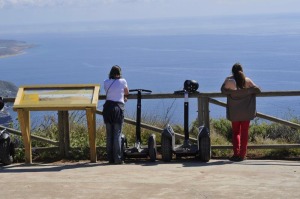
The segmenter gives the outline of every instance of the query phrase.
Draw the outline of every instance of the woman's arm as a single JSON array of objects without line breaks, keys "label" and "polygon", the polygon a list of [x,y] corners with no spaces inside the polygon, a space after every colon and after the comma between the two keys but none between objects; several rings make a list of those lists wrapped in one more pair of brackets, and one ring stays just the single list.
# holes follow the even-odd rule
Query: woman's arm
[{"label": "woman's arm", "polygon": [[246,88],[257,87],[258,87],[250,78],[246,77]]},{"label": "woman's arm", "polygon": [[227,77],[224,82],[222,86],[224,89],[234,90],[238,89],[236,87],[236,83],[234,79],[230,77]]},{"label": "woman's arm", "polygon": [[129,95],[129,91],[128,87],[125,87],[124,90],[124,101],[127,102],[127,96]]}]

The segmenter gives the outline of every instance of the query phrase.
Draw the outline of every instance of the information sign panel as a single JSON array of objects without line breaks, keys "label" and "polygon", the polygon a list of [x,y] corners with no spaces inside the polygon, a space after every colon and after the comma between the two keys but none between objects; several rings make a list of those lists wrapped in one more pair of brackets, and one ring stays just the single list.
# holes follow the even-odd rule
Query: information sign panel
[{"label": "information sign panel", "polygon": [[70,110],[73,109],[82,109],[87,107],[96,108],[98,100],[100,85],[94,84],[87,84],[79,85],[74,84],[70,85],[50,85],[26,86],[20,86],[14,105],[14,109],[23,108],[38,110],[39,109],[43,110],[48,109],[52,110],[53,109],[57,110],[62,109]]}]

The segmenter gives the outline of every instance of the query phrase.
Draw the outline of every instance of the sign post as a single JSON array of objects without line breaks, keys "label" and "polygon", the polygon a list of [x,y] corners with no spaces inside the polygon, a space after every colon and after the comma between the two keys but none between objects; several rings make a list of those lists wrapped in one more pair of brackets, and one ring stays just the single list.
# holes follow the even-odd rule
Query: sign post
[{"label": "sign post", "polygon": [[19,88],[13,109],[17,111],[23,138],[25,149],[25,162],[31,164],[32,162],[32,153],[30,133],[30,111],[57,111],[82,110],[86,111],[87,122],[89,138],[90,152],[90,158],[91,162],[97,162],[96,145],[95,139],[96,135],[96,116],[95,114],[98,102],[98,98],[100,89],[100,84],[69,84],[65,85],[44,85],[22,86]]}]

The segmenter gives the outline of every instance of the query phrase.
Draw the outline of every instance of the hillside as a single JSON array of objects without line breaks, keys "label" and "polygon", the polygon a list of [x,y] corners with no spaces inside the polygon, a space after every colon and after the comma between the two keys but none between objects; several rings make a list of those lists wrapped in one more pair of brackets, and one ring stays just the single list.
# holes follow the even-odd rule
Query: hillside
[{"label": "hillside", "polygon": [[18,89],[17,86],[10,82],[0,80],[0,96],[3,97],[15,97],[17,93]]},{"label": "hillside", "polygon": [[[17,86],[10,82],[0,80],[0,96],[3,97],[15,97],[17,93],[18,90]],[[9,111],[11,109],[12,105],[11,103],[6,103],[4,108],[0,111],[0,125],[9,126],[10,123],[12,122],[12,118]]]}]

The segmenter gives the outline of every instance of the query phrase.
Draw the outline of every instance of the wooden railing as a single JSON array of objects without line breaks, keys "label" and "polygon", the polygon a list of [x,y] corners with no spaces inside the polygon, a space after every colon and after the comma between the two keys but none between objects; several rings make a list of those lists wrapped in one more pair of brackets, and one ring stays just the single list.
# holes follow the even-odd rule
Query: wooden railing
[{"label": "wooden railing", "polygon": [[[197,110],[198,108],[198,117],[197,117],[199,126],[204,125],[210,129],[210,111],[209,104],[211,103],[219,106],[226,107],[226,103],[220,101],[213,98],[223,98],[227,96],[221,93],[194,93],[189,95],[189,98],[197,98],[198,105]],[[277,97],[300,96],[300,91],[269,91],[267,92],[263,92],[257,95],[257,97]],[[282,124],[295,129],[300,129],[300,124],[295,123],[258,112],[257,115],[258,118],[265,119],[277,123]],[[161,94],[150,94],[143,95],[143,99],[157,100],[158,99],[164,99],[185,98],[182,94],[159,93]],[[267,149],[284,148],[288,149],[289,148],[300,148],[300,143],[298,144],[262,145],[249,145],[248,148],[251,149]],[[140,127],[159,133],[161,133],[163,129],[142,123]],[[233,146],[212,146],[212,149],[231,149]],[[135,125],[135,121],[125,118],[125,122],[130,124]],[[136,95],[129,95],[127,99],[136,99]],[[104,100],[106,96],[102,95],[98,97],[100,100]],[[176,135],[184,139],[184,135],[176,134]],[[103,113],[101,111],[97,110],[98,115]],[[190,137],[191,141],[196,141],[196,138],[191,138]]]},{"label": "wooden railing", "polygon": [[[210,113],[209,104],[211,103],[219,106],[226,107],[226,103],[219,101],[214,98],[223,98],[227,96],[220,93],[194,93],[189,95],[189,98],[196,98],[198,106],[198,119],[199,125],[205,125],[206,127],[210,127]],[[59,141],[55,141],[40,137],[39,136],[31,135],[31,139],[37,140],[51,144],[55,146],[54,148],[59,148],[63,157],[65,157],[70,146],[63,146],[64,143],[70,143],[65,141],[69,138],[68,123],[65,122],[67,119],[61,116],[58,117],[59,125],[59,131],[62,131]],[[257,113],[257,117],[288,126],[295,129],[300,129],[300,124],[295,123],[285,120],[261,113]],[[294,96],[300,96],[300,91],[271,91],[267,92],[263,92],[257,95],[257,97],[271,97]],[[184,98],[183,94],[163,93],[156,94],[148,94],[142,95],[143,99],[157,100],[158,99],[165,99]],[[300,143],[298,144],[293,144],[271,145],[249,145],[248,148],[251,149],[258,149],[293,148],[300,148]],[[158,133],[161,133],[164,129],[143,123],[142,122],[141,127]],[[231,149],[233,146],[219,146],[212,146],[212,149]],[[21,135],[20,131],[13,129],[7,128],[10,133],[17,135]],[[125,123],[135,125],[136,123],[133,119],[125,118]],[[128,97],[129,100],[138,98],[136,94],[130,94]],[[4,102],[14,102],[15,98],[4,98]],[[105,100],[105,95],[100,95],[98,100]],[[96,113],[101,115],[103,111],[99,110],[96,110]],[[183,138],[185,136],[177,133],[176,136]],[[196,141],[196,138],[191,138],[190,137],[191,141]],[[0,130],[6,127],[0,126]]]}]

